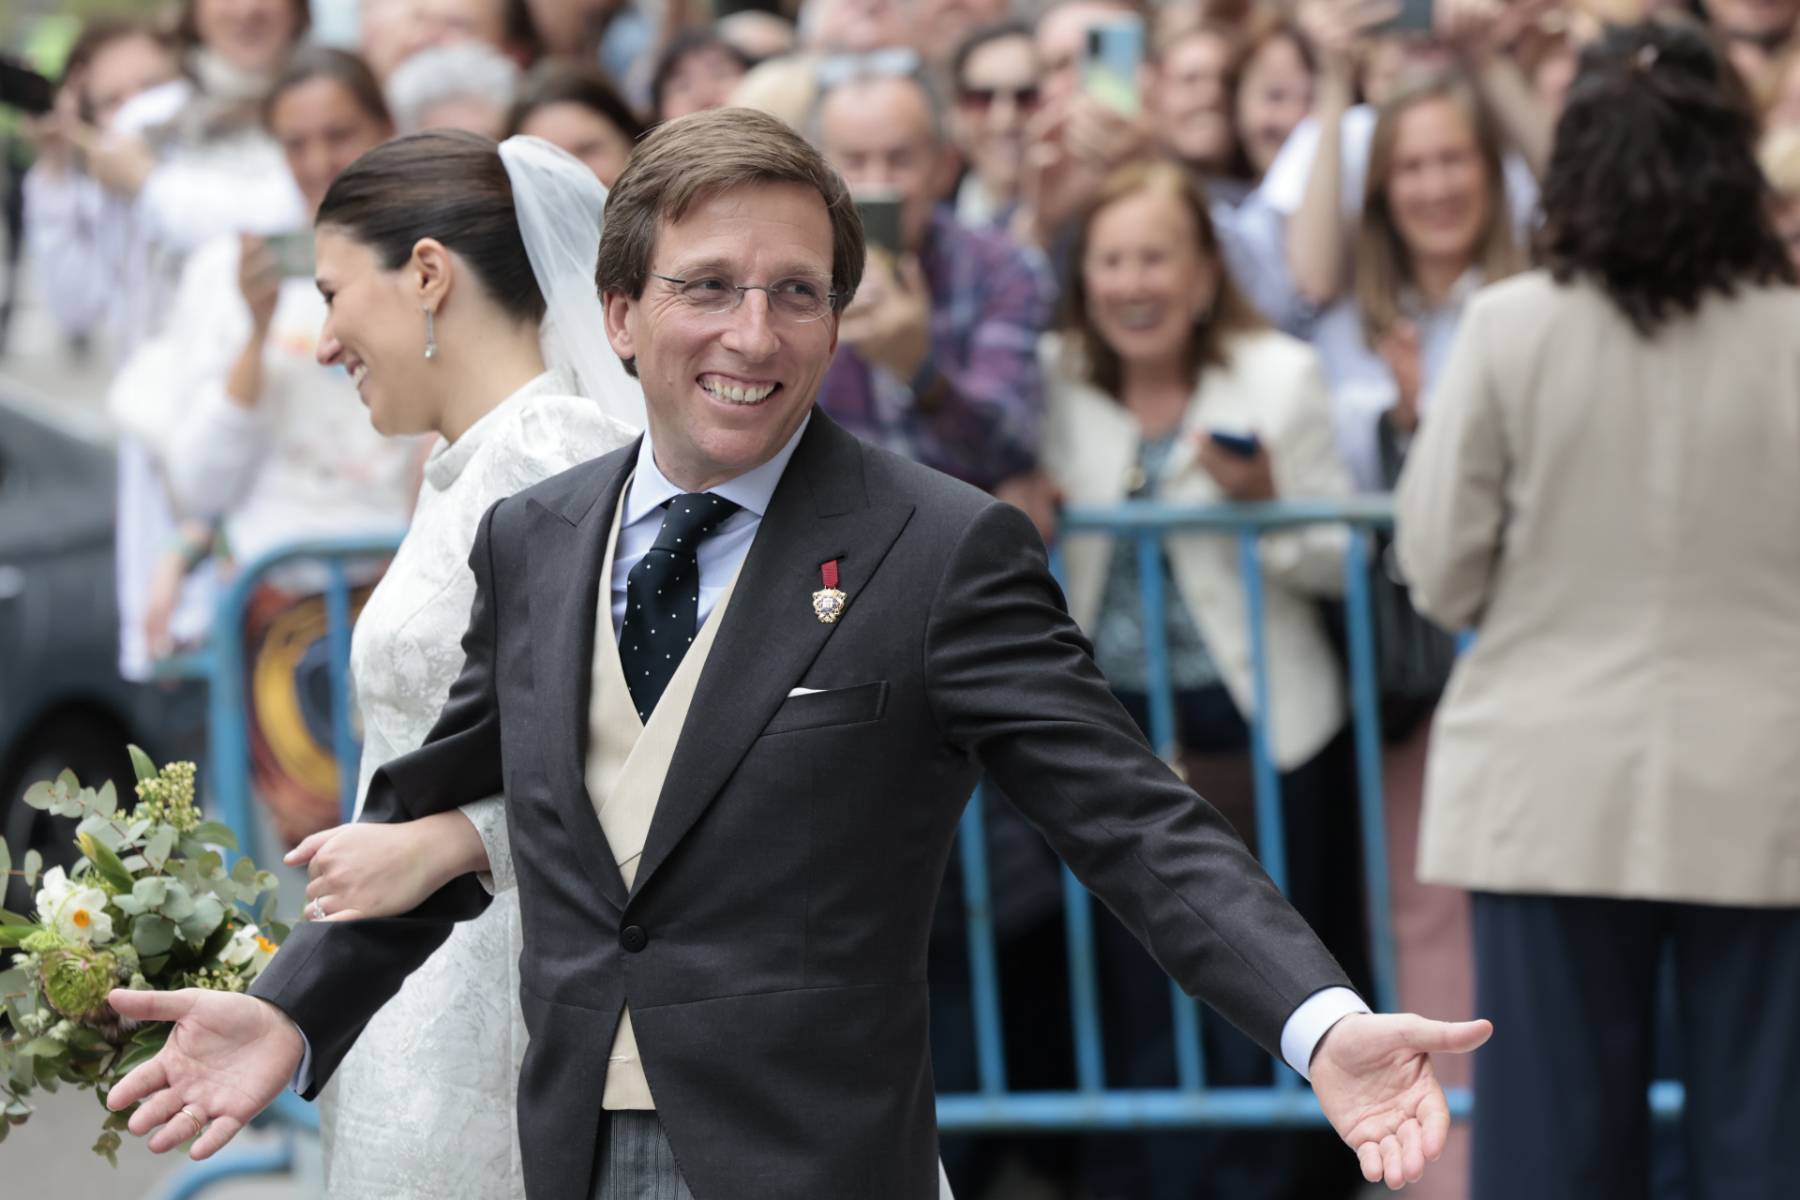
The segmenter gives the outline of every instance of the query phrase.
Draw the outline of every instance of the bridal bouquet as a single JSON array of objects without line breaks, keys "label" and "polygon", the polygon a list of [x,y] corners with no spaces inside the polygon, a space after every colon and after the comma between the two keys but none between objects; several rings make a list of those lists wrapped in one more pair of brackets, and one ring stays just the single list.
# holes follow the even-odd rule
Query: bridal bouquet
[{"label": "bridal bouquet", "polygon": [[[268,962],[288,929],[271,921],[277,880],[242,857],[228,873],[218,848],[237,849],[229,827],[203,819],[194,802],[195,766],[184,761],[159,768],[139,749],[131,746],[138,803],[123,811],[112,783],[84,789],[71,771],[29,788],[24,801],[34,808],[77,820],[80,857],[72,869],[42,869],[41,856],[31,850],[15,872],[6,842],[0,839],[0,880],[19,875],[35,893],[35,912],[28,918],[0,909],[0,1141],[33,1112],[29,1097],[38,1088],[54,1092],[62,1082],[95,1091],[101,1099],[125,1073],[156,1055],[171,1028],[164,1024],[143,1025],[120,1017],[106,1001],[112,988],[244,990]],[[114,1163],[128,1113],[108,1113],[94,1151]],[[247,912],[261,900],[254,924]]]}]

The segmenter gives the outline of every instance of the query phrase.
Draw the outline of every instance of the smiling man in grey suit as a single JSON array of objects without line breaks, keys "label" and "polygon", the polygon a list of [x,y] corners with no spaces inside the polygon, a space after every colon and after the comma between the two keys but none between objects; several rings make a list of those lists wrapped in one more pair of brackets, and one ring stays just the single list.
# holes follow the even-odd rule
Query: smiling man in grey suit
[{"label": "smiling man in grey suit", "polygon": [[[609,199],[599,269],[610,343],[642,378],[650,426],[643,441],[502,501],[483,518],[470,561],[478,583],[463,673],[426,745],[376,775],[364,819],[404,821],[504,790],[523,910],[522,999],[531,1038],[519,1086],[519,1127],[531,1200],[698,1197],[702,1200],[924,1200],[937,1194],[925,968],[929,924],[960,813],[979,775],[990,774],[1180,983],[1304,1073],[1370,1179],[1414,1180],[1441,1148],[1449,1119],[1427,1055],[1474,1048],[1490,1027],[1367,1013],[1330,957],[1217,814],[1164,768],[1111,697],[1048,572],[1041,541],[1019,510],[849,437],[812,406],[865,255],[856,213],[842,183],[790,129],[756,112],[723,109],[672,122],[644,141]],[[293,1078],[316,1093],[373,1012],[487,894],[467,875],[403,918],[302,925],[248,995],[114,993],[121,1012],[180,1023],[167,1048],[113,1091],[114,1108],[142,1100],[131,1127],[163,1151],[209,1122],[191,1153],[206,1158]]]}]

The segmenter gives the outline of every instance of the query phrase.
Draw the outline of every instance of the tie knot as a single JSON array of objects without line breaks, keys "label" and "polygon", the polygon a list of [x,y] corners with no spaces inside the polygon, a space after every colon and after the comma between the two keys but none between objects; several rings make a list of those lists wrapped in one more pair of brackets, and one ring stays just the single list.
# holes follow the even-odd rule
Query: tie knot
[{"label": "tie knot", "polygon": [[667,551],[694,553],[699,543],[740,508],[736,503],[710,493],[688,493],[674,497],[665,504],[666,511],[654,548]]}]

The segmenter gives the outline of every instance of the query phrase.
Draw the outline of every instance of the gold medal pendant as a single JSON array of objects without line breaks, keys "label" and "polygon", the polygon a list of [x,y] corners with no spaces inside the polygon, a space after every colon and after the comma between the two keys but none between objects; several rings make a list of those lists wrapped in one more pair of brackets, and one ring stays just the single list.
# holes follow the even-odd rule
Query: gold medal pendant
[{"label": "gold medal pendant", "polygon": [[847,608],[848,596],[838,588],[838,563],[835,559],[822,564],[821,569],[823,587],[812,594],[812,605],[814,614],[821,623],[829,625],[837,622]]}]

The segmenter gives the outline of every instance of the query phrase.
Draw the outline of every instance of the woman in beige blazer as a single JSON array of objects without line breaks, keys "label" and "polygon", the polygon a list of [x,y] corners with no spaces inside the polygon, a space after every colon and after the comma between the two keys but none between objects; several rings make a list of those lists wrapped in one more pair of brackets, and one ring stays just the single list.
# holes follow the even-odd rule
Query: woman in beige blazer
[{"label": "woman in beige blazer", "polygon": [[1693,1197],[1791,1197],[1800,1166],[1800,584],[1800,291],[1766,213],[1768,191],[1752,155],[1753,124],[1726,69],[1698,34],[1655,25],[1613,32],[1583,56],[1546,182],[1540,252],[1547,268],[1500,284],[1474,299],[1399,487],[1399,549],[1418,607],[1445,625],[1476,630],[1438,712],[1428,770],[1420,869],[1425,879],[1473,888],[1478,1008],[1500,1032],[1476,1062],[1475,1200],[1640,1197],[1647,1191],[1647,1105],[1660,961],[1673,956]]},{"label": "woman in beige blazer", "polygon": [[[1143,162],[1123,169],[1104,185],[1078,236],[1068,318],[1042,349],[1047,402],[1042,466],[1069,505],[1106,506],[1134,496],[1197,506],[1225,501],[1348,495],[1349,481],[1337,457],[1327,395],[1317,357],[1304,344],[1266,328],[1224,273],[1204,197],[1178,166]],[[1363,963],[1355,864],[1355,808],[1339,737],[1348,716],[1342,677],[1316,601],[1342,589],[1344,530],[1327,527],[1267,537],[1262,546],[1270,691],[1269,740],[1283,783],[1291,896],[1346,965]],[[1251,808],[1248,722],[1254,703],[1249,627],[1236,538],[1212,534],[1171,537],[1165,545],[1167,636],[1175,688],[1179,745],[1157,749],[1186,763],[1192,785],[1248,831]],[[1095,643],[1098,662],[1122,701],[1147,729],[1145,644],[1134,542],[1089,534],[1063,538],[1062,557],[1070,610]],[[1125,1073],[1114,1082],[1153,1087],[1172,1069],[1167,986],[1140,950],[1108,919],[1100,923],[1106,1022],[1120,1042],[1106,1056]],[[1091,1181],[1098,1192],[1152,1198],[1181,1194],[1200,1176],[1243,1200],[1282,1194],[1296,1155],[1252,1154],[1226,1134],[1165,1146],[1184,1163],[1130,1151]],[[1252,1084],[1267,1079],[1267,1059],[1216,1022],[1207,1027],[1208,1082]],[[1255,440],[1254,454],[1232,453],[1210,438],[1214,431]]]}]

